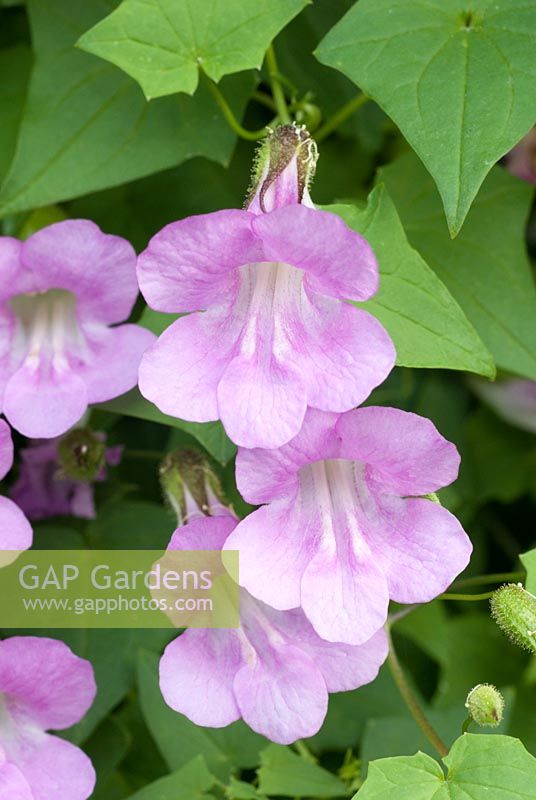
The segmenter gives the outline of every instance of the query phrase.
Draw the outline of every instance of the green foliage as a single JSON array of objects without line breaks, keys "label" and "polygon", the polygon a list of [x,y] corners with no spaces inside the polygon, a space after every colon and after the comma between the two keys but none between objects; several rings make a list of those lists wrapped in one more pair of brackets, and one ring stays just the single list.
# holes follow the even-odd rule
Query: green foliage
[{"label": "green foliage", "polygon": [[359,800],[417,800],[445,800],[467,798],[471,800],[480,800],[485,797],[489,800],[524,800],[531,796],[536,780],[536,759],[528,753],[519,741],[511,737],[466,734],[455,742],[449,754],[442,760],[448,770],[446,775],[440,765],[428,755],[421,753],[413,756],[389,758],[370,763],[368,779],[358,793]]},{"label": "green foliage", "polygon": [[129,800],[175,800],[179,797],[183,800],[200,800],[211,796],[205,793],[214,785],[214,778],[208,770],[202,756],[198,756],[190,761],[187,765],[145,787],[131,796]]},{"label": "green foliage", "polygon": [[[1,215],[63,200],[111,186],[168,168],[196,155],[204,155],[224,163],[229,159],[235,135],[224,125],[207,90],[201,90],[195,98],[177,97],[162,100],[148,105],[136,84],[116,69],[73,47],[80,34],[94,23],[111,4],[108,0],[51,0],[45,4],[37,0],[30,0],[29,7],[36,60],[21,121],[15,156],[0,192],[0,211]],[[234,109],[242,107],[252,85],[248,74],[229,79],[223,86]]]},{"label": "green foliage", "polygon": [[321,61],[343,72],[375,100],[396,123],[432,175],[440,192],[452,236],[458,233],[474,198],[492,165],[515,145],[536,121],[534,106],[536,102],[536,7],[521,0],[482,0],[472,8],[463,0],[436,0],[417,4],[408,0],[360,0],[322,41],[316,53]]},{"label": "green foliage", "polygon": [[139,82],[148,99],[180,92],[192,94],[196,91],[201,70],[217,83],[223,76],[253,68],[260,68],[267,47],[278,32],[307,4],[308,0],[215,0],[209,5],[190,0],[124,0],[118,8],[81,37],[78,44],[82,49],[108,60],[120,67]]},{"label": "green foliage", "polygon": [[440,201],[432,180],[414,155],[408,155],[381,171],[381,175],[396,206],[409,240],[450,291],[492,354],[498,367],[528,378],[536,379],[536,292],[523,241],[523,231],[532,196],[530,187],[497,168],[490,174],[472,207],[462,231],[455,241],[451,241],[443,222]]},{"label": "green foliage", "polygon": [[341,216],[350,227],[364,235],[373,247],[379,262],[381,279],[379,293],[365,305],[385,325],[397,348],[397,363],[403,366],[418,367],[439,367],[471,371],[490,376],[494,376],[494,366],[492,358],[453,296],[409,243],[393,203],[383,186],[379,186],[371,193],[366,209],[336,205],[327,208]]},{"label": "green foliage", "polygon": [[536,548],[535,548],[521,555],[520,558],[527,572],[527,576],[525,586],[526,590],[536,596]]},{"label": "green foliage", "polygon": [[227,463],[236,452],[236,448],[226,435],[222,425],[218,422],[204,423],[192,423],[163,414],[151,403],[144,399],[137,388],[121,396],[96,407],[109,411],[159,423],[182,430],[190,434],[199,441],[216,460],[223,464]]},{"label": "green foliage", "polygon": [[293,797],[300,796],[327,798],[340,797],[346,794],[345,785],[336,777],[312,761],[300,757],[287,748],[275,745],[271,745],[261,753],[261,766],[258,772],[259,780],[259,789],[261,793]]},{"label": "green foliage", "polygon": [[141,706],[147,724],[170,769],[178,769],[199,753],[203,756],[210,770],[221,779],[228,779],[231,772],[237,768],[250,768],[257,765],[261,748],[266,744],[266,740],[251,731],[241,721],[223,729],[199,728],[182,715],[176,713],[166,705],[161,695],[158,683],[158,659],[153,653],[140,653],[138,667],[138,682]]}]

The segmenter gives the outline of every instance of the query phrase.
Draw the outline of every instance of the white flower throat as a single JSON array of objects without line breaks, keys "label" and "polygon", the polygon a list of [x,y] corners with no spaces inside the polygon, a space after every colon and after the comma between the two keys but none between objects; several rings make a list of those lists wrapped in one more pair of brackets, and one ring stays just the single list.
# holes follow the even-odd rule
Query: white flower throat
[{"label": "white flower throat", "polygon": [[17,319],[17,324],[14,342],[14,356],[30,369],[36,370],[45,363],[50,365],[57,371],[64,371],[69,368],[69,360],[73,356],[82,361],[87,350],[87,344],[77,316],[76,299],[71,292],[60,289],[53,289],[45,292],[20,295],[11,299],[10,306]]}]

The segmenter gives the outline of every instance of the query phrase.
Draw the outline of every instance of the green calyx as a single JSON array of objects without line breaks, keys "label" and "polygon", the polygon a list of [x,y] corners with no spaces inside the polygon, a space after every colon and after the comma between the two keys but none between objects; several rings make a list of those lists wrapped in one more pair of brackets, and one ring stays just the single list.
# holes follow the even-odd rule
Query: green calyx
[{"label": "green calyx", "polygon": [[246,202],[246,207],[258,192],[260,206],[264,209],[264,198],[269,188],[279,177],[295,157],[297,164],[297,202],[301,202],[305,191],[308,190],[314,175],[318,158],[318,150],[315,142],[304,125],[294,123],[277,126],[260,144],[256,154],[254,165],[251,185]]},{"label": "green calyx", "polygon": [[58,448],[58,452],[60,471],[62,475],[78,481],[87,482],[94,480],[105,465],[105,453],[106,449],[105,442],[95,433],[87,428],[74,429],[61,439]]},{"label": "green calyx", "polygon": [[479,684],[470,691],[467,697],[465,705],[472,720],[481,726],[494,727],[498,726],[502,719],[504,708],[504,700],[501,694],[493,685],[487,684]]},{"label": "green calyx", "polygon": [[490,603],[492,615],[498,625],[509,638],[519,646],[536,654],[536,597],[525,590],[521,584],[506,584],[496,591],[491,598]]},{"label": "green calyx", "polygon": [[224,506],[223,494],[219,480],[213,471],[207,459],[201,454],[193,450],[180,450],[173,453],[168,454],[160,466],[159,473],[160,482],[166,503],[172,510],[176,514],[179,524],[184,524],[193,513],[202,514],[209,516],[213,513],[215,505]]}]

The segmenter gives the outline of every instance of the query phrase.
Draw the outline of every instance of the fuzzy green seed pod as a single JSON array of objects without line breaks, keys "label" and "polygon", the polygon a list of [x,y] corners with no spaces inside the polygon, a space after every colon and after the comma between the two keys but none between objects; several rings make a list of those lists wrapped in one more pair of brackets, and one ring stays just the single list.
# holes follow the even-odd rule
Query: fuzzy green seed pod
[{"label": "fuzzy green seed pod", "polygon": [[105,454],[106,450],[105,441],[97,434],[87,428],[79,428],[71,431],[61,439],[58,448],[60,474],[78,481],[90,482],[95,479],[105,464]]},{"label": "fuzzy green seed pod", "polygon": [[502,719],[504,707],[504,700],[501,694],[493,685],[487,684],[479,684],[470,691],[467,697],[465,705],[468,710],[470,716],[479,726],[495,727],[499,725]]},{"label": "fuzzy green seed pod", "polygon": [[507,584],[498,589],[492,596],[490,602],[492,616],[503,632],[517,645],[536,654],[536,597],[525,590],[521,584]]}]

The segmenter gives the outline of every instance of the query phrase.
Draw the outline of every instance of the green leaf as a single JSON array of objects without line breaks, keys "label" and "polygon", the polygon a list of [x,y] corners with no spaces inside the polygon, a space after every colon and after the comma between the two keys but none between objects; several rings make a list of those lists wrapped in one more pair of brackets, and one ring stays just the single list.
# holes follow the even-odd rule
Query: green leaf
[{"label": "green leaf", "polygon": [[202,756],[198,756],[191,761],[187,765],[168,776],[162,778],[136,792],[128,800],[179,800],[198,800],[208,796],[204,793],[214,785],[214,778],[210,773]]},{"label": "green leaf", "polygon": [[456,741],[443,761],[449,771],[446,776],[438,763],[429,756],[421,753],[415,755],[390,758],[371,762],[368,777],[357,796],[361,800],[433,800],[483,800],[527,800],[533,796],[536,783],[536,759],[528,753],[519,740],[507,736],[465,734]]},{"label": "green leaf", "polygon": [[[37,0],[30,0],[29,7],[36,59],[19,133],[15,156],[0,192],[0,215],[53,203],[122,183],[171,167],[197,155],[203,155],[225,164],[229,160],[235,137],[223,120],[207,89],[201,89],[195,98],[173,97],[148,104],[136,84],[117,69],[73,47],[78,36],[114,6],[111,0],[51,0],[45,4]],[[236,113],[240,114],[252,87],[251,74],[227,78],[222,88]]]},{"label": "green leaf", "polygon": [[3,178],[9,166],[15,147],[18,128],[23,109],[27,82],[29,77],[31,64],[31,52],[29,48],[21,45],[0,51],[0,74],[2,78],[0,85],[0,183]]},{"label": "green leaf", "polygon": [[436,708],[445,708],[463,702],[472,687],[484,681],[500,686],[516,685],[526,659],[525,654],[517,648],[513,648],[486,611],[486,607],[484,603],[483,613],[471,613],[448,619],[442,629],[445,646],[437,650],[437,657],[442,669],[434,704]]},{"label": "green leaf", "polygon": [[377,186],[371,194],[365,209],[347,205],[333,205],[326,208],[342,217],[349,226],[366,237],[375,251],[380,267],[380,289],[377,295],[364,305],[384,324],[394,341],[397,351],[397,363],[402,366],[415,367],[437,367],[471,371],[490,376],[494,375],[494,361],[457,303],[448,290],[408,242],[393,202],[383,186]]},{"label": "green leaf", "polygon": [[254,786],[243,781],[238,780],[232,776],[226,791],[226,796],[231,800],[262,800],[263,796],[257,790]]},{"label": "green leaf", "polygon": [[218,422],[200,423],[189,422],[166,415],[161,412],[151,403],[143,398],[138,389],[134,388],[129,392],[113,400],[94,406],[94,408],[159,423],[183,430],[197,439],[215,459],[224,465],[232,458],[236,451],[236,447],[226,435],[222,425]]},{"label": "green leaf", "polygon": [[378,677],[371,683],[356,690],[330,695],[328,711],[324,724],[318,733],[307,741],[308,745],[315,753],[327,750],[344,750],[358,742],[364,730],[367,720],[372,717],[389,716],[394,714],[404,715],[406,707],[394,682],[388,666],[384,665],[380,670]]},{"label": "green leaf", "polygon": [[482,504],[487,501],[497,499],[504,503],[510,503],[529,491],[534,482],[534,460],[536,453],[536,446],[530,447],[526,433],[507,424],[486,408],[480,407],[468,417],[465,427],[465,438],[462,454],[463,471],[471,481],[468,497],[473,503]]},{"label": "green leaf", "polygon": [[536,547],[520,556],[520,560],[527,571],[527,575],[525,587],[527,591],[531,592],[532,594],[536,595]]},{"label": "green leaf", "polygon": [[129,731],[113,717],[107,717],[85,744],[84,750],[90,757],[97,774],[97,789],[101,790],[111,778],[113,773],[125,756],[132,742],[132,738]]},{"label": "green leaf", "polygon": [[[367,723],[360,752],[364,770],[372,760],[388,757],[395,753],[399,755],[411,755],[417,751],[433,756],[437,754],[412,717],[407,714],[403,717],[388,717],[380,719],[370,719]],[[437,712],[424,707],[427,718],[448,747],[457,739],[467,716],[467,711],[462,701],[456,705]],[[510,710],[510,703],[514,698],[514,690],[507,690],[505,715],[501,723],[491,734],[495,736],[509,732]],[[477,729],[476,724],[473,729]]]},{"label": "green leaf", "polygon": [[452,242],[443,224],[440,200],[432,180],[414,155],[409,154],[383,170],[382,177],[396,206],[409,240],[451,292],[493,356],[499,368],[536,380],[536,291],[524,244],[524,228],[532,197],[532,188],[499,168],[492,171],[475,201],[460,235]]},{"label": "green leaf", "polygon": [[403,756],[373,761],[369,766],[368,777],[356,796],[361,800],[374,800],[378,798],[382,800],[443,800],[449,800],[448,790],[444,784],[444,775],[441,768],[434,759],[424,753],[419,753],[413,756]]},{"label": "green leaf", "polygon": [[310,0],[214,0],[209,4],[188,0],[124,0],[118,8],[80,38],[78,44],[82,49],[114,63],[135,79],[140,84],[148,99],[160,97],[178,92],[194,93],[198,85],[200,69],[216,82],[226,75],[261,66],[266,49],[277,34]]},{"label": "green leaf", "polygon": [[201,754],[205,759],[209,769],[221,779],[226,780],[235,768],[252,768],[258,764],[260,749],[266,744],[266,740],[251,731],[241,722],[234,723],[224,729],[203,728],[195,725],[184,716],[174,711],[166,705],[160,691],[158,677],[158,659],[153,653],[140,653],[138,667],[138,681],[142,711],[147,724],[165,760],[171,769],[176,769],[182,766],[195,756]]},{"label": "green leaf", "polygon": [[91,543],[91,547],[95,549],[134,549],[165,549],[176,526],[175,520],[165,507],[151,502],[130,499],[123,501],[108,504],[96,518],[89,522],[87,529],[87,537]]},{"label": "green leaf", "polygon": [[273,744],[261,752],[261,766],[258,771],[260,793],[289,797],[302,796],[326,798],[345,796],[346,790],[344,783],[334,775],[313,762],[304,759],[287,748]]},{"label": "green leaf", "polygon": [[458,233],[474,198],[492,165],[518,142],[536,122],[536,5],[525,0],[483,0],[469,5],[465,0],[431,0],[419,3],[414,0],[360,0],[330,32],[318,47],[317,55],[322,62],[338,69],[352,79],[390,115],[432,175],[440,191],[451,235]]},{"label": "green leaf", "polygon": [[182,315],[168,313],[158,312],[146,305],[137,323],[159,336],[177,319]]},{"label": "green leaf", "polygon": [[[154,648],[160,651],[171,631],[157,630],[144,630],[84,629],[43,629],[31,633],[61,639],[67,643],[77,655],[90,661],[95,671],[95,676],[98,689],[97,697],[88,712],[81,721],[61,735],[77,744],[84,742],[107,715],[126,695],[135,683],[137,654],[140,648]],[[28,635],[28,631],[24,631],[24,635]]]}]

